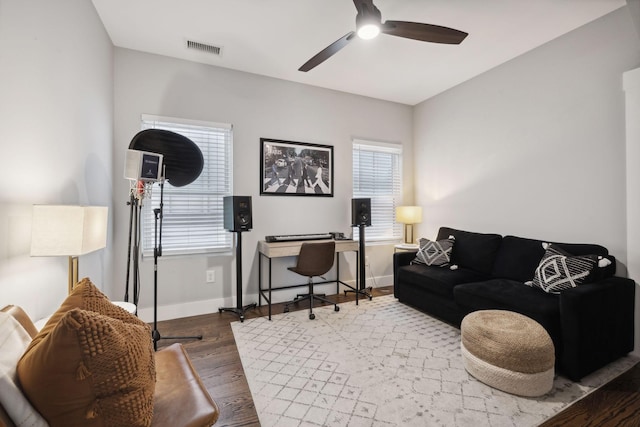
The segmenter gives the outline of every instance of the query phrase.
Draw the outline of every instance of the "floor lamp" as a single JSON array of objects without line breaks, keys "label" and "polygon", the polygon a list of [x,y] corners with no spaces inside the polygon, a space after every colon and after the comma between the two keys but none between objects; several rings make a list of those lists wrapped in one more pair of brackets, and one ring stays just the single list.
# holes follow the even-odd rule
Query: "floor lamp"
[{"label": "floor lamp", "polygon": [[69,260],[68,281],[68,291],[70,294],[78,280],[78,257],[106,247],[108,208],[99,206],[51,205],[33,205],[33,212],[31,247],[31,256],[67,256]]}]

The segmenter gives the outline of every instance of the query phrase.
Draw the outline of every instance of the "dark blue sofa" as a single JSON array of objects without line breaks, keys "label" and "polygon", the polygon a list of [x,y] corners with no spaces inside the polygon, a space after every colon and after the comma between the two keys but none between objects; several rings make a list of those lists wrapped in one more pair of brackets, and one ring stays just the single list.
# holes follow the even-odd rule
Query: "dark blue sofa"
[{"label": "dark blue sofa", "polygon": [[557,370],[572,380],[577,380],[634,350],[634,312],[635,284],[633,280],[615,276],[615,260],[602,245],[553,243],[573,255],[597,254],[612,260],[608,267],[599,268],[590,282],[554,295],[523,283],[533,279],[534,272],[545,252],[540,240],[471,232],[441,227],[436,240],[443,240],[451,235],[455,236],[451,262],[458,266],[457,270],[411,263],[416,252],[399,252],[394,254],[394,295],[402,302],[416,307],[457,327],[465,315],[473,311],[487,309],[502,309],[521,313],[537,321],[547,330],[555,345]]}]

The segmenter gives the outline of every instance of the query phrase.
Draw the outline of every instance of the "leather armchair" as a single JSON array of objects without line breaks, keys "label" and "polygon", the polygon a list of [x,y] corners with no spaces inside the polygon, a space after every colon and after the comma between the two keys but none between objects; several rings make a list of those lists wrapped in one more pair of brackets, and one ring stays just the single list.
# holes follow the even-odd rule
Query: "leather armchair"
[{"label": "leather armchair", "polygon": [[[219,415],[219,410],[214,400],[212,399],[194,368],[182,344],[176,343],[160,350],[155,353],[156,379],[152,427],[197,427],[212,426],[216,421]],[[11,305],[1,309],[16,318],[19,322],[32,337],[36,336],[37,330],[29,317],[20,307]],[[0,427],[15,427],[4,408],[0,405]]]}]

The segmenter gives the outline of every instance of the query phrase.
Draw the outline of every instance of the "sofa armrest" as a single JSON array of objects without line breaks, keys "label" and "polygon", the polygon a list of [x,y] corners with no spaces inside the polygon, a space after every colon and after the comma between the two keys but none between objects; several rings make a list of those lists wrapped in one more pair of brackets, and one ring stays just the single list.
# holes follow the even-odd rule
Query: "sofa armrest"
[{"label": "sofa armrest", "polygon": [[417,251],[400,251],[402,252],[397,252],[393,254],[394,272],[397,267],[411,264],[411,262],[416,256]]},{"label": "sofa armrest", "polygon": [[171,427],[179,426],[184,427],[199,427],[212,426],[219,417],[219,409],[204,386],[199,376],[195,370],[182,344],[175,343],[155,353],[156,374],[157,378],[154,399],[154,407],[152,427],[166,426]]},{"label": "sofa armrest", "polygon": [[564,291],[560,294],[560,306],[563,346],[561,365],[570,379],[575,381],[632,351],[634,346],[634,326],[635,282],[630,279],[619,277],[611,277]]},{"label": "sofa armrest", "polygon": [[398,298],[398,289],[397,285],[398,275],[398,269],[402,266],[409,265],[411,261],[415,258],[417,251],[402,251],[400,252],[395,252],[393,255],[394,291],[394,295]]},{"label": "sofa armrest", "polygon": [[12,305],[6,305],[1,311],[6,312],[14,317],[23,327],[32,338],[33,338],[37,335],[38,331],[31,319],[26,313],[20,306]]},{"label": "sofa armrest", "polygon": [[0,407],[0,427],[15,427],[15,425],[6,412],[2,406],[1,404]]}]

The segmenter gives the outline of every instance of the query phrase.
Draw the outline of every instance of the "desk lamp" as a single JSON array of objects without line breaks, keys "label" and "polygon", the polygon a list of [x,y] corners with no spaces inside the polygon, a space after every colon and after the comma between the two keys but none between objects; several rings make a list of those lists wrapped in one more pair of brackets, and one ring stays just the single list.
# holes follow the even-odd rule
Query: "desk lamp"
[{"label": "desk lamp", "polygon": [[[422,208],[418,206],[398,206],[396,209],[396,221],[405,225],[404,231],[405,239],[405,244],[414,244],[413,233],[413,225],[418,224],[422,222]],[[411,232],[409,235],[409,228],[410,227]]]},{"label": "desk lamp", "polygon": [[108,208],[97,206],[51,205],[33,205],[33,213],[31,247],[31,256],[69,256],[69,273],[68,290],[70,294],[73,288],[78,281],[78,257],[106,247]]}]

